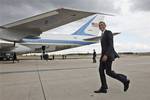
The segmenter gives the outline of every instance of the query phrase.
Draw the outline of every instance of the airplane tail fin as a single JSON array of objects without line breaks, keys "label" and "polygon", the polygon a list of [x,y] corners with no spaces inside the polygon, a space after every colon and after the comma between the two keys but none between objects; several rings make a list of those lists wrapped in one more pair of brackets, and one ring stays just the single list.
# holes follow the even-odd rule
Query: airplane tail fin
[{"label": "airplane tail fin", "polygon": [[72,35],[76,35],[89,36],[98,36],[100,30],[99,29],[98,24],[99,22],[104,20],[104,16],[100,15],[102,16],[99,15],[97,15],[93,17],[89,20],[83,25],[82,24],[82,28],[81,26],[77,31],[72,34]]},{"label": "airplane tail fin", "polygon": [[[90,41],[95,42],[95,43],[100,41],[101,37],[101,34],[99,34],[100,30],[99,27],[99,23],[100,21],[104,21],[104,16],[97,15],[93,17],[89,20],[83,25],[82,24],[82,28],[81,26],[77,31],[72,34],[72,35],[87,36],[92,36],[87,38],[87,37],[83,40],[86,41]],[[119,34],[122,32],[117,32],[112,34],[114,35],[114,36]]]}]

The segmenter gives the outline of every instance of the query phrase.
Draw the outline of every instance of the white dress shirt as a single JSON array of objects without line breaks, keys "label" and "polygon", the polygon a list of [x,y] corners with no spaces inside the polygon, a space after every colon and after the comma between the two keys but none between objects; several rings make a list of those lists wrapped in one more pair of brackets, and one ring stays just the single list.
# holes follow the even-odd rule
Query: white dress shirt
[{"label": "white dress shirt", "polygon": [[[101,39],[103,34],[104,34],[105,30],[103,31],[100,30],[98,36],[101,36]],[[101,42],[99,39],[99,44]]]}]

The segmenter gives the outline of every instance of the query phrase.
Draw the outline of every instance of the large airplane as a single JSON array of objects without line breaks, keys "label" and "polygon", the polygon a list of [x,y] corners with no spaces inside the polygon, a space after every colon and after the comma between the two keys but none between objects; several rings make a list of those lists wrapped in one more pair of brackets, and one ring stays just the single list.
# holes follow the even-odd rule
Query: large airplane
[{"label": "large airplane", "polygon": [[[13,23],[7,24],[0,27],[0,38],[6,42],[0,43],[0,52],[12,52],[19,53],[38,52],[42,52],[44,56],[46,51],[50,52],[52,51],[56,51],[66,49],[80,46],[85,45],[93,44],[98,42],[100,38],[97,33],[100,33],[97,31],[99,31],[98,27],[94,27],[94,23],[98,23],[101,19],[102,18],[96,19],[98,15],[94,15],[95,13],[79,11],[75,10],[65,9],[58,9],[53,11],[36,16],[18,21]],[[83,18],[86,17],[90,16],[93,15],[91,19],[83,25],[76,31],[73,33],[69,35],[64,34],[52,34],[48,37],[45,37],[39,36],[41,33],[46,31],[57,27]]]},{"label": "large airplane", "polygon": [[[38,37],[32,37],[34,38],[29,37],[23,38],[21,42],[18,43],[20,44],[15,44],[19,46],[15,48],[11,51],[20,53],[33,52],[39,52],[43,51],[42,49],[44,49],[44,52],[46,51],[47,52],[57,51],[70,48],[86,45],[91,45],[89,44],[97,43],[99,39],[98,38],[99,29],[92,24],[95,23],[99,22],[99,19],[101,19],[101,16],[100,16],[94,15],[96,16],[90,16],[90,18],[87,22],[82,25],[81,26],[79,29],[74,32],[70,34],[53,34],[47,33],[44,35],[42,34]],[[20,45],[20,49],[19,47]]]}]

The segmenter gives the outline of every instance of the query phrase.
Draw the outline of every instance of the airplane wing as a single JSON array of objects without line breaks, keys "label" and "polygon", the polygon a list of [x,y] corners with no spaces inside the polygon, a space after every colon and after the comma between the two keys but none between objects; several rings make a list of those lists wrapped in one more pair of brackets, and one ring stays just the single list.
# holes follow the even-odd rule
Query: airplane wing
[{"label": "airplane wing", "polygon": [[[84,39],[86,41],[97,41],[101,39],[101,36],[95,36],[95,37]],[[115,32],[117,33],[113,33],[113,36],[120,34],[120,32]]]},{"label": "airplane wing", "polygon": [[[3,32],[0,33],[2,39],[13,41],[13,36],[14,37],[16,36],[18,37],[14,39],[14,41],[17,41],[27,36],[37,36],[43,32],[47,31],[51,29],[55,28],[68,23],[78,20],[91,15],[95,14],[97,13],[89,12],[82,11],[69,9],[61,8],[62,9],[57,9],[46,13],[35,16],[25,19],[21,20],[11,23],[1,26],[0,27],[1,29],[9,31],[7,32],[7,36],[3,35],[5,36],[1,35],[5,32],[1,33]],[[7,38],[10,37],[11,37],[12,38]],[[11,32],[12,30],[12,34]],[[19,34],[16,34],[17,33]],[[10,36],[9,35],[10,33]]]}]

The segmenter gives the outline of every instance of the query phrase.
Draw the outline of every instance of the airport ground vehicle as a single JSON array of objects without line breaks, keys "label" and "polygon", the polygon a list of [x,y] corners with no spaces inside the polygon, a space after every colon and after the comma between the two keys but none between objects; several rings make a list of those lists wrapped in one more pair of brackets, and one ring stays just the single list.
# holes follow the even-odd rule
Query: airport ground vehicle
[{"label": "airport ground vehicle", "polygon": [[0,52],[0,61],[7,61],[14,60],[15,56],[16,55],[12,52]]}]

